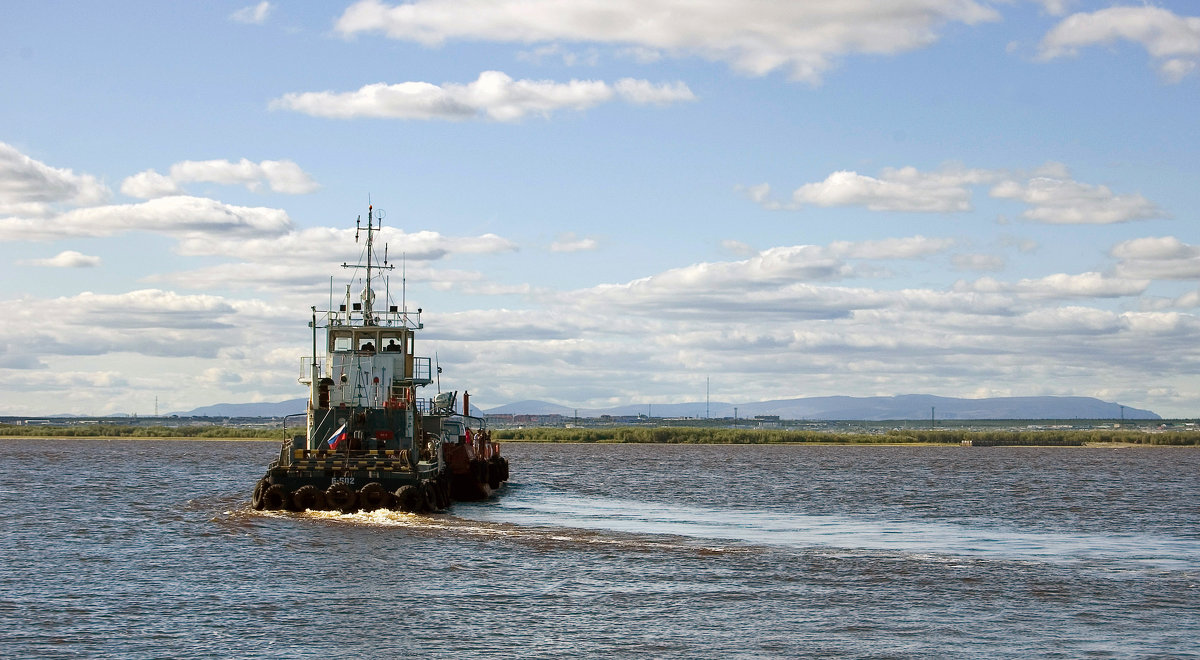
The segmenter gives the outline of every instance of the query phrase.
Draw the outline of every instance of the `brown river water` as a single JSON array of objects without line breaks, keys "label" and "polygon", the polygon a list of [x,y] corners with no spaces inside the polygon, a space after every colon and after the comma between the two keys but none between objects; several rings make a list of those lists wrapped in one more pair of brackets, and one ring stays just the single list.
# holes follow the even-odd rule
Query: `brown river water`
[{"label": "brown river water", "polygon": [[278,448],[276,442],[28,440],[0,440],[0,654],[6,657],[339,658],[439,657],[792,658],[1200,657],[1200,450],[1193,448],[1001,448],[840,446],[506,445],[513,480],[490,502],[454,505],[449,513],[423,516],[381,511],[355,514],[254,512],[249,506],[250,489]]}]

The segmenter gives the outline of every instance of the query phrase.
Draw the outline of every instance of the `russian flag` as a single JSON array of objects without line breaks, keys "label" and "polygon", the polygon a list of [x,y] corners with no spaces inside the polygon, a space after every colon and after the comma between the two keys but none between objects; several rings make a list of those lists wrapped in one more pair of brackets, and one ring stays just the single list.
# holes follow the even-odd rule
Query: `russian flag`
[{"label": "russian flag", "polygon": [[347,438],[346,424],[341,425],[326,442],[330,449],[336,450],[341,442]]}]

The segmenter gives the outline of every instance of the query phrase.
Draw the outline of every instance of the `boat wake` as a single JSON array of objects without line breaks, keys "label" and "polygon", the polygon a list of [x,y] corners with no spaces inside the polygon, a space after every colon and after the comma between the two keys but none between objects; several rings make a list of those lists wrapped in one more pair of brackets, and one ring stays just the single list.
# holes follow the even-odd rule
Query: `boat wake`
[{"label": "boat wake", "polygon": [[726,509],[650,501],[566,494],[511,483],[505,497],[482,502],[455,504],[448,514],[422,515],[382,509],[345,514],[330,511],[282,512],[248,512],[255,516],[304,519],[325,524],[399,528],[416,535],[434,537],[447,535],[501,539],[543,547],[582,545],[636,551],[677,551],[707,553],[750,552],[774,547],[856,554],[897,554],[934,561],[982,559],[1061,564],[1086,563],[1117,570],[1200,571],[1200,540],[1162,535],[1069,533],[975,526],[954,522],[923,520],[891,520],[840,515],[818,515],[750,509]]},{"label": "boat wake", "polygon": [[959,523],[924,520],[887,520],[838,515],[816,515],[748,509],[726,509],[590,496],[584,497],[552,492],[523,492],[495,501],[455,508],[454,514],[483,522],[530,527],[580,529],[639,535],[665,535],[752,545],[799,548],[825,548],[859,551],[898,552],[903,554],[1059,563],[1084,562],[1166,570],[1200,571],[1200,539],[1138,534],[1099,534],[1050,532],[973,526]]}]

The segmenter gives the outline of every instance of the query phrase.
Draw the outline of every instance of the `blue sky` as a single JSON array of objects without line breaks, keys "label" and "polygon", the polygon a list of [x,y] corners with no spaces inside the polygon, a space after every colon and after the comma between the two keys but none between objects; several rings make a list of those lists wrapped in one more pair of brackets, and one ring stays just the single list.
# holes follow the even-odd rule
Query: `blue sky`
[{"label": "blue sky", "polygon": [[448,387],[468,390],[481,408],[534,398],[577,407],[703,400],[707,378],[713,400],[733,402],[825,395],[1093,396],[1177,417],[1200,415],[1200,235],[1197,225],[1200,137],[1200,19],[1192,2],[893,0],[886,2],[583,2],[423,0],[405,4],[368,2],[18,3],[8,7],[0,31],[0,289],[0,414],[152,414],[223,402],[276,401],[305,395],[297,380],[308,343],[307,311],[350,283],[337,265],[358,255],[350,227],[371,201],[384,211],[390,257],[405,255],[408,305],[425,309],[422,352],[437,355]]}]

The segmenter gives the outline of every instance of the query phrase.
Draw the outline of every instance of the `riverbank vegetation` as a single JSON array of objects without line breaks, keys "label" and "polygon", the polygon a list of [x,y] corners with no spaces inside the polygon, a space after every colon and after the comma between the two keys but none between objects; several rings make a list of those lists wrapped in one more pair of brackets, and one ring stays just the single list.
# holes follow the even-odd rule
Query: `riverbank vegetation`
[{"label": "riverbank vegetation", "polygon": [[[1074,446],[1106,444],[1200,446],[1200,433],[1194,430],[1156,431],[1117,429],[1074,430],[1064,429],[1029,430],[913,429],[896,429],[884,432],[846,432],[807,430],[704,428],[698,427],[614,427],[568,428],[535,427],[531,428],[492,430],[492,438],[499,441],[561,443],[752,444],[932,444],[959,445],[969,442],[976,446]],[[219,426],[154,426],[103,424],[69,425],[0,425],[0,437],[109,438],[148,438],[252,439],[275,440],[285,436],[284,430]]]},{"label": "riverbank vegetation", "polygon": [[0,424],[0,437],[109,438],[193,438],[216,439],[278,439],[283,437],[283,431],[279,429],[265,429],[213,426],[181,426],[177,427],[103,424],[65,425],[14,425]]},{"label": "riverbank vegetation", "polygon": [[893,430],[881,433],[859,433],[798,430],[764,430],[748,429],[607,427],[603,428],[534,428],[493,430],[492,438],[501,441],[599,443],[755,444],[963,444],[966,440],[977,446],[997,445],[1076,446],[1101,443],[1155,445],[1200,445],[1200,433],[1193,431],[1148,432],[1116,429],[1097,430],[976,431],[964,429],[942,430]]}]

